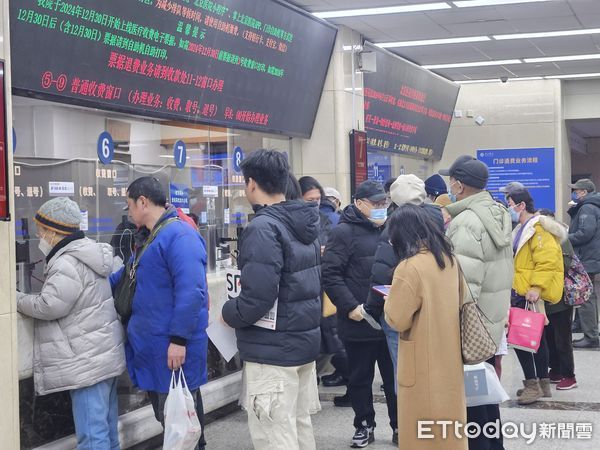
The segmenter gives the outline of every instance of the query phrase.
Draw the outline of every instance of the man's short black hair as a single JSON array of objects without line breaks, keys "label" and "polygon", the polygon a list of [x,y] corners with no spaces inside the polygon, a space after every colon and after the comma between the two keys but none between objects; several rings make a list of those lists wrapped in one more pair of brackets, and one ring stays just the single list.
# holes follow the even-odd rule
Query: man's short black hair
[{"label": "man's short black hair", "polygon": [[507,194],[507,200],[511,198],[516,205],[522,202],[526,204],[526,211],[529,213],[534,214],[536,211],[534,204],[534,201],[527,189],[517,189],[512,191]]},{"label": "man's short black hair", "polygon": [[136,201],[142,196],[146,197],[153,205],[164,207],[166,204],[166,193],[158,178],[146,176],[137,179],[130,184],[127,190],[128,197],[133,200]]},{"label": "man's short black hair", "polygon": [[246,184],[248,184],[250,178],[252,178],[264,192],[270,195],[281,194],[285,194],[287,189],[288,183],[289,164],[283,153],[277,151],[260,149],[253,153],[240,164]]}]

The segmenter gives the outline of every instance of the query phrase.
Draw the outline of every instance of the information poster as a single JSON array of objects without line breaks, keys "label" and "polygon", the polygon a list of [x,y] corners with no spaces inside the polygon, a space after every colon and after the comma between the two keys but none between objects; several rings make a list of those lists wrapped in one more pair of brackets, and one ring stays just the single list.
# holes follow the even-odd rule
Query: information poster
[{"label": "information poster", "polygon": [[367,160],[368,162],[368,179],[378,181],[383,183],[392,177],[392,170],[391,155],[372,152],[368,152]]},{"label": "information poster", "polygon": [[366,43],[364,49],[368,52],[376,52],[376,72],[364,73],[364,104],[365,126],[368,136],[368,147],[370,151],[384,151],[427,158],[441,159],[459,90],[459,86],[439,76],[370,43]]},{"label": "information poster", "polygon": [[496,199],[504,201],[504,194],[498,190],[514,180],[521,183],[531,192],[536,208],[544,208],[556,211],[555,194],[555,148],[524,148],[522,149],[503,149],[477,150],[477,158],[488,166],[490,174],[487,188]]},{"label": "information poster", "polygon": [[6,108],[4,82],[4,62],[0,60],[0,220],[10,219],[8,197],[8,173],[6,131]]},{"label": "information poster", "polygon": [[10,2],[13,89],[20,94],[86,106],[184,121],[208,123],[307,137],[311,134],[337,32],[335,27],[285,2],[276,0],[73,0],[58,1],[21,0]]},{"label": "information poster", "polygon": [[356,188],[364,181],[368,179],[367,140],[367,135],[364,131],[352,130],[350,134],[350,146],[351,168],[351,194],[354,195]]}]

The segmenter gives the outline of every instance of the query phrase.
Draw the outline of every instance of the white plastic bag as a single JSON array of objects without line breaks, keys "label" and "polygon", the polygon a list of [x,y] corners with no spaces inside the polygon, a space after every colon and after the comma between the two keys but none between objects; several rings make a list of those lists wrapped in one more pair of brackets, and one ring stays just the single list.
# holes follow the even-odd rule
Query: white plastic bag
[{"label": "white plastic bag", "polygon": [[163,450],[194,450],[202,433],[202,429],[198,419],[193,398],[187,386],[182,368],[180,369],[177,381],[173,370],[170,386],[169,393],[165,402],[164,411],[164,439]]},{"label": "white plastic bag", "polygon": [[496,404],[509,400],[510,398],[502,386],[493,366],[485,362],[474,365],[464,365],[464,378],[466,401],[467,407]]}]

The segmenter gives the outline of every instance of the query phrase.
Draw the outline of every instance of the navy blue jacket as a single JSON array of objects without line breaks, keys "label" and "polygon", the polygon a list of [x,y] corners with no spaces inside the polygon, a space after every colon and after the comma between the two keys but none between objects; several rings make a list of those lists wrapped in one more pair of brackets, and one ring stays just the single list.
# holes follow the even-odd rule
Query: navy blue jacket
[{"label": "navy blue jacket", "polygon": [[359,211],[355,205],[349,205],[342,213],[339,224],[330,232],[328,241],[323,258],[323,288],[337,308],[338,328],[338,333],[342,341],[374,341],[384,339],[383,331],[379,330],[374,330],[365,320],[358,322],[348,318],[348,313],[361,304],[365,303],[369,295],[371,272],[382,228],[375,225]]},{"label": "navy blue jacket", "polygon": [[580,200],[578,204],[569,209],[568,212],[572,219],[569,231],[569,239],[577,255],[583,264],[586,271],[591,274],[595,274],[600,273],[600,193],[594,192],[587,195]]},{"label": "navy blue jacket", "polygon": [[[167,350],[172,339],[186,345],[186,356],[183,368],[189,390],[196,389],[207,381],[207,354],[208,298],[206,282],[206,249],[202,237],[186,223],[176,221],[167,225],[161,230],[142,256],[136,272],[136,288],[132,308],[132,315],[127,325],[126,355],[128,371],[133,384],[143,390],[168,393],[171,373],[167,365]],[[178,217],[175,208],[169,208],[157,224],[171,217]],[[111,275],[111,284],[114,288],[123,274],[123,269]]]},{"label": "navy blue jacket", "polygon": [[330,201],[326,198],[322,198],[319,209],[320,209],[321,214],[325,214],[329,219],[331,223],[332,227],[336,226],[339,222],[341,214],[337,211],[335,205]]},{"label": "navy blue jacket", "polygon": [[[256,214],[241,236],[238,262],[241,273],[241,292],[237,298],[226,301],[222,310],[223,320],[236,330],[237,342],[241,360],[279,366],[299,366],[316,360],[320,349],[321,287],[320,276],[319,212],[316,204],[295,200],[254,209]],[[272,308],[277,299],[278,303],[275,331],[253,325]]]}]

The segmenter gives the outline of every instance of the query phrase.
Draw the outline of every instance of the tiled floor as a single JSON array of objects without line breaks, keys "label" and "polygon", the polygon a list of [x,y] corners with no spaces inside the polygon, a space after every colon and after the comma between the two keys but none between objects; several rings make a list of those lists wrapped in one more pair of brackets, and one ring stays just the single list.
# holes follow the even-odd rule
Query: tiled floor
[{"label": "tiled floor", "polygon": [[[511,400],[501,407],[502,419],[504,423],[511,422],[524,425],[529,432],[535,423],[539,432],[536,440],[529,446],[524,439],[505,439],[506,450],[537,449],[600,449],[600,351],[575,351],[576,369],[579,388],[568,391],[557,391],[553,389],[553,398],[530,407],[519,407]],[[352,424],[352,408],[335,408],[330,400],[333,394],[343,393],[344,388],[321,388],[322,411],[313,417],[313,425],[318,449],[328,450],[348,448],[353,431]],[[244,412],[238,411],[207,426],[206,434],[209,449],[252,449]],[[375,408],[379,424],[376,430],[376,442],[367,448],[374,450],[395,448],[391,443],[391,429],[387,425],[386,410],[382,394],[379,390],[379,378],[374,384],[374,391],[377,401]],[[509,394],[514,400],[515,392],[521,385],[522,371],[512,350],[503,360],[502,383]],[[564,423],[565,433],[569,434],[571,426],[575,436],[577,423],[582,424],[590,423],[592,427],[592,439],[559,439],[558,423]],[[547,430],[546,436],[542,435],[542,430]],[[554,433],[555,438],[546,437]],[[552,425],[556,426],[552,432]]]}]

